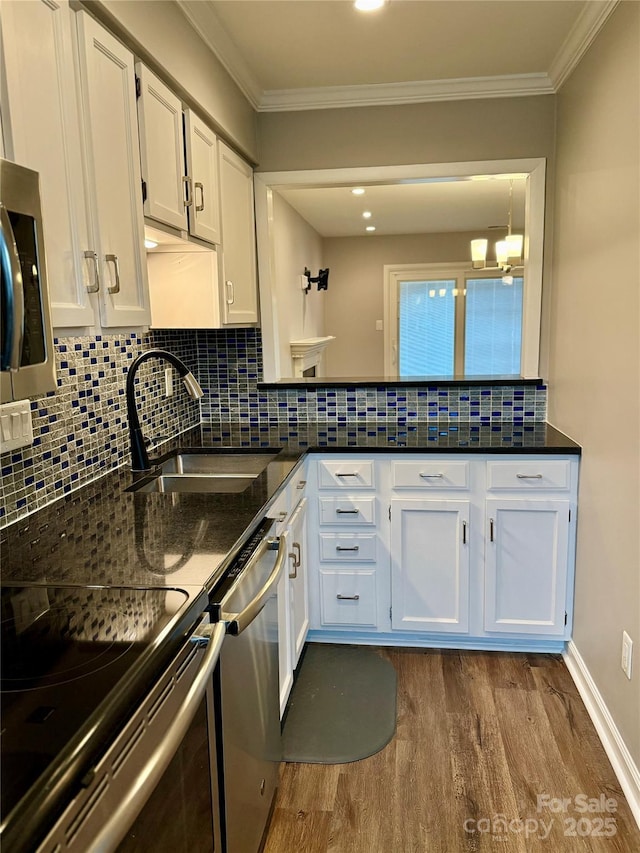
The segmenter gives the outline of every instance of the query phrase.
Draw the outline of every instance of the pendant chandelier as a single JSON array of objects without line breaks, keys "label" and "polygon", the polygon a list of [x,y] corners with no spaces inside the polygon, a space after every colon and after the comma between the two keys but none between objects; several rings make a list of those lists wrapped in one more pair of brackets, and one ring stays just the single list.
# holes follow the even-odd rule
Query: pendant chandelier
[{"label": "pendant chandelier", "polygon": [[471,240],[472,269],[499,269],[505,273],[509,273],[513,268],[522,266],[523,234],[512,234],[513,181],[510,179],[507,236],[502,240],[495,243],[496,267],[487,266],[487,258],[488,240],[483,238]]}]

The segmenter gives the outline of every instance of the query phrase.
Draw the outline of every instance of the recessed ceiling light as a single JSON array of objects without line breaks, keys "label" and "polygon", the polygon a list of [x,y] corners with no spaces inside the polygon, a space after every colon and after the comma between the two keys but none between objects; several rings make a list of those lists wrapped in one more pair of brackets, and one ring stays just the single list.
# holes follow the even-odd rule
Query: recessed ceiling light
[{"label": "recessed ceiling light", "polygon": [[354,6],[360,11],[373,11],[380,8],[385,4],[385,0],[355,0]]},{"label": "recessed ceiling light", "polygon": [[376,227],[371,225],[370,226],[366,226],[366,229],[364,229],[368,232],[372,232],[376,230]]},{"label": "recessed ceiling light", "polygon": [[363,195],[366,191],[362,188],[354,188],[350,191],[355,195]]},{"label": "recessed ceiling light", "polygon": [[157,248],[158,244],[155,240],[145,239],[144,241],[144,245],[146,249],[152,249]]},{"label": "recessed ceiling light", "polygon": [[362,215],[364,217],[362,218],[368,219],[372,217],[372,213],[369,211],[364,211]]}]

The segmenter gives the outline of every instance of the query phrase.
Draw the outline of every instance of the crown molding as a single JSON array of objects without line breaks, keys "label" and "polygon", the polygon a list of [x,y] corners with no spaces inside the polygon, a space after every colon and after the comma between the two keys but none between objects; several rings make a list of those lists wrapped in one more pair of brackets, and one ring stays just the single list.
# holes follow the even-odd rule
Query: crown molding
[{"label": "crown molding", "polygon": [[261,112],[383,105],[419,103],[435,101],[507,97],[530,95],[552,94],[554,89],[549,77],[543,73],[405,82],[397,83],[274,90],[265,91],[257,111]]},{"label": "crown molding", "polygon": [[584,6],[583,10],[568,35],[554,59],[549,70],[549,75],[556,93],[570,75],[592,43],[606,21],[618,4],[620,0],[589,0]]},{"label": "crown molding", "polygon": [[177,5],[194,29],[221,63],[255,110],[259,110],[263,95],[263,91],[255,78],[237,46],[227,32],[211,4],[200,0],[176,0]]},{"label": "crown molding", "polygon": [[237,46],[227,32],[212,5],[202,0],[176,0],[178,6],[194,29],[216,56],[254,109],[258,112],[298,111],[315,109],[420,103],[455,100],[512,97],[555,94],[571,73],[594,40],[620,0],[589,0],[554,59],[548,73],[538,73],[406,82],[271,90],[263,90],[254,76]]}]

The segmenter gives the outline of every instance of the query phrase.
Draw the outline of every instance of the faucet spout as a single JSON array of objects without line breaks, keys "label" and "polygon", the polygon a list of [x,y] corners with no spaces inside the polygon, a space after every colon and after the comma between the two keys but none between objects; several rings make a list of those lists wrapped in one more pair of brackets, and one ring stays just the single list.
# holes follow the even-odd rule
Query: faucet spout
[{"label": "faucet spout", "polygon": [[126,399],[131,449],[131,466],[133,472],[143,472],[150,471],[152,467],[148,455],[146,442],[141,430],[138,412],[135,403],[135,377],[141,364],[152,358],[159,358],[168,362],[176,368],[189,394],[194,400],[203,397],[203,392],[199,384],[193,375],[182,361],[170,352],[160,349],[151,349],[140,354],[132,363],[127,375],[126,386]]}]

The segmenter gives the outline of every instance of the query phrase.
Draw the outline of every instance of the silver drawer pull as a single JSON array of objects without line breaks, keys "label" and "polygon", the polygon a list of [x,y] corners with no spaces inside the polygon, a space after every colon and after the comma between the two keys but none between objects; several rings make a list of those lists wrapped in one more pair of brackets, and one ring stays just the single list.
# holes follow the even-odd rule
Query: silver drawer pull
[{"label": "silver drawer pull", "polygon": [[109,294],[116,294],[120,292],[120,276],[118,255],[110,253],[105,255],[105,261],[108,263],[112,263],[114,267],[115,281],[113,284],[108,286],[107,289]]},{"label": "silver drawer pull", "polygon": [[359,473],[355,472],[355,473],[351,472],[339,473],[341,472],[336,472],[335,476],[338,477],[357,477]]},{"label": "silver drawer pull", "polygon": [[189,176],[183,176],[182,181],[185,188],[185,197],[183,200],[183,204],[185,208],[190,207],[193,203],[193,193],[192,178]]},{"label": "silver drawer pull", "polygon": [[419,476],[426,479],[435,478],[439,479],[444,478],[444,474],[442,473],[425,473],[419,472]]},{"label": "silver drawer pull", "polygon": [[527,474],[517,473],[516,476],[519,479],[542,479],[543,475],[539,473],[537,474]]},{"label": "silver drawer pull", "polygon": [[337,510],[336,508],[336,514],[358,514],[360,510],[356,509],[348,509],[350,510],[342,509],[338,508]]},{"label": "silver drawer pull", "polygon": [[301,490],[305,488],[307,481],[305,480],[300,480],[296,486],[296,489]]},{"label": "silver drawer pull", "polygon": [[336,551],[341,552],[357,552],[359,551],[359,547],[358,545],[350,547],[348,547],[338,546],[340,545],[336,546]]},{"label": "silver drawer pull", "polygon": [[350,596],[340,595],[342,594],[337,594],[336,597],[339,600],[351,600],[358,601],[360,597],[358,594]]},{"label": "silver drawer pull", "polygon": [[84,250],[84,258],[92,262],[93,270],[93,283],[85,285],[88,293],[98,292],[100,287],[99,270],[98,257],[96,252],[89,250]]},{"label": "silver drawer pull", "polygon": [[194,182],[195,193],[197,194],[197,190],[200,189],[201,195],[201,205],[198,205],[196,200],[195,211],[198,212],[204,211],[205,207],[205,203],[204,188],[203,184],[200,182]]}]

